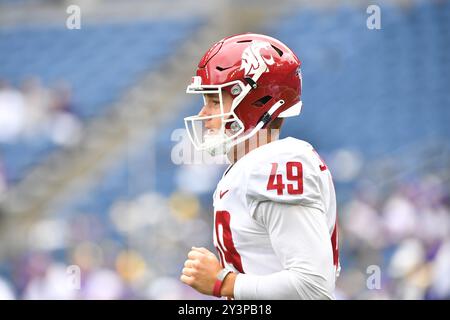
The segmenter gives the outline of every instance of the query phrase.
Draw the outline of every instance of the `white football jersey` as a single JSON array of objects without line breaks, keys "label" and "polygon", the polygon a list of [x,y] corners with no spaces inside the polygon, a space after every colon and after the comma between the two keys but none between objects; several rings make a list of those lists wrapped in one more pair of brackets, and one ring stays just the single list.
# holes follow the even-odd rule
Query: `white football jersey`
[{"label": "white football jersey", "polygon": [[214,245],[218,251],[220,260],[223,266],[227,265],[237,272],[258,275],[265,275],[280,271],[283,268],[272,247],[268,232],[254,217],[259,202],[266,201],[310,207],[318,209],[325,214],[332,245],[334,265],[338,269],[338,247],[336,221],[336,202],[334,186],[330,172],[310,143],[290,137],[275,141],[257,148],[240,159],[226,171],[218,184],[213,197],[214,205]]}]

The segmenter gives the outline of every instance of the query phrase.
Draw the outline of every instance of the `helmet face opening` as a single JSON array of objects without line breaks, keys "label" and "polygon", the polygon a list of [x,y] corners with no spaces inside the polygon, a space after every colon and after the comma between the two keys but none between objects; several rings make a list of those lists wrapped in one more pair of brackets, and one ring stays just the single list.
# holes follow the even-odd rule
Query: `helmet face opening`
[{"label": "helmet face opening", "polygon": [[[242,121],[235,115],[234,110],[245,95],[245,88],[239,80],[221,85],[201,85],[201,77],[194,77],[193,82],[187,89],[187,93],[194,94],[202,94],[205,105],[206,103],[205,94],[217,94],[219,101],[219,113],[206,116],[199,115],[187,117],[184,120],[188,135],[194,146],[197,150],[205,150],[213,154],[225,154],[232,145],[233,140],[237,138],[245,130]],[[230,106],[224,106],[223,91],[229,92],[234,97]],[[216,119],[220,119],[220,125],[212,126],[213,121],[217,123]]]}]

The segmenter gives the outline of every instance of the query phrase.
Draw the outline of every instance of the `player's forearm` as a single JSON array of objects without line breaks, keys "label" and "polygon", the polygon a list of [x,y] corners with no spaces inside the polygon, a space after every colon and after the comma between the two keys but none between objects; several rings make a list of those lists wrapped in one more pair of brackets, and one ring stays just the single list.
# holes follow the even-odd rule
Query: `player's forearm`
[{"label": "player's forearm", "polygon": [[251,300],[256,299],[267,300],[276,299],[291,300],[298,299],[302,300],[313,299],[333,299],[333,294],[328,290],[329,286],[326,279],[322,277],[314,275],[304,275],[297,271],[287,270],[263,276],[258,275],[240,274],[235,277],[234,282],[234,298],[237,300]]}]

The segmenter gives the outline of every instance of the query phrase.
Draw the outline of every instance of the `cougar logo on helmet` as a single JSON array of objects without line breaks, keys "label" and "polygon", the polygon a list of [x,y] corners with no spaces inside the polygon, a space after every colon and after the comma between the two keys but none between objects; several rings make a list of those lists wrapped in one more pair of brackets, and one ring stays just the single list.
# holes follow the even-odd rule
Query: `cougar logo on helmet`
[{"label": "cougar logo on helmet", "polygon": [[268,42],[260,41],[254,41],[251,45],[244,50],[242,54],[242,61],[240,70],[245,69],[245,75],[253,75],[262,69],[264,70],[261,72],[268,72],[268,68],[267,65],[273,65],[274,61],[273,57],[267,58],[263,57],[260,52],[263,48],[267,49],[271,46]]}]

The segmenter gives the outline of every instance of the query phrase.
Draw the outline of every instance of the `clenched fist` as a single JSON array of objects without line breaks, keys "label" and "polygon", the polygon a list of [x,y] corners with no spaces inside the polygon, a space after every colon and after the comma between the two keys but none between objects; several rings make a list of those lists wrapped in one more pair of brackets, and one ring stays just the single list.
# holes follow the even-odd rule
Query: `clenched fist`
[{"label": "clenched fist", "polygon": [[191,251],[188,254],[188,258],[185,262],[181,277],[180,278],[182,282],[190,286],[201,293],[208,295],[212,295],[215,282],[218,274],[222,268],[216,256],[211,252],[205,248],[200,248],[192,247]]}]

